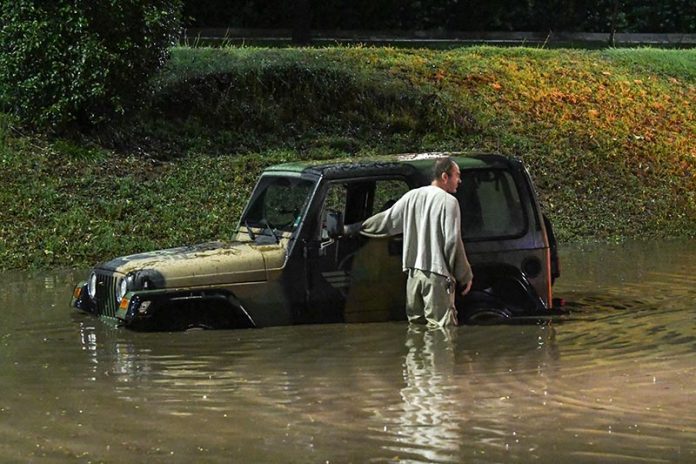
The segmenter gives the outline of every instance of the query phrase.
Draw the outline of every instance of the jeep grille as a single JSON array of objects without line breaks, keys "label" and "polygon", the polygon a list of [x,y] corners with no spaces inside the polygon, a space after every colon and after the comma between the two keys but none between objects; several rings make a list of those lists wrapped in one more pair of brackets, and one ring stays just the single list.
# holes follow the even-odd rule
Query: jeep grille
[{"label": "jeep grille", "polygon": [[95,303],[96,305],[96,314],[101,315],[115,317],[116,313],[116,304],[115,295],[117,282],[117,278],[112,274],[97,271],[97,279]]}]

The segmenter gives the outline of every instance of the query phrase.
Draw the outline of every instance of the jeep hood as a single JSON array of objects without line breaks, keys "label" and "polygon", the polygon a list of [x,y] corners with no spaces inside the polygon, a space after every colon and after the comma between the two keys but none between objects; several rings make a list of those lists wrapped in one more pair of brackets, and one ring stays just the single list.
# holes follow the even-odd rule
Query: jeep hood
[{"label": "jeep hood", "polygon": [[161,250],[121,257],[97,266],[97,268],[126,275],[130,274],[134,277],[138,288],[178,288],[228,284],[246,282],[255,282],[267,280],[267,270],[281,268],[285,261],[286,249],[283,243],[275,245],[256,245],[252,243],[233,242],[229,243],[219,242],[212,242],[198,245]]}]

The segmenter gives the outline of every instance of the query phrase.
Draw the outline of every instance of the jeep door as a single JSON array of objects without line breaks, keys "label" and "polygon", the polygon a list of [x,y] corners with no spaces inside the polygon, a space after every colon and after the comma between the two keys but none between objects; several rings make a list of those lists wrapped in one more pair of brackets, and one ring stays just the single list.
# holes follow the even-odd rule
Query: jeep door
[{"label": "jeep door", "polygon": [[363,236],[331,238],[327,229],[327,218],[330,213],[340,213],[344,219],[345,224],[360,222],[372,215],[389,207],[408,190],[409,186],[403,178],[363,178],[326,182],[321,208],[317,209],[319,216],[312,240],[308,241],[305,254],[307,266],[307,317],[318,322],[365,322],[404,319],[405,277],[402,271],[402,236],[379,239],[369,239]]}]

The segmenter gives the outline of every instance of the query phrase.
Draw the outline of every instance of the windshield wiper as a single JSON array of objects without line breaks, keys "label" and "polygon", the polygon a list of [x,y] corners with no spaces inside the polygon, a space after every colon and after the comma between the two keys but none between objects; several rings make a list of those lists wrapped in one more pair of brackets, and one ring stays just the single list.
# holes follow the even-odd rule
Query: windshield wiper
[{"label": "windshield wiper", "polygon": [[262,220],[265,225],[270,232],[273,237],[274,237],[276,245],[280,241],[278,237],[274,231],[271,227],[266,218],[263,218]]},{"label": "windshield wiper", "polygon": [[260,236],[254,233],[252,229],[247,220],[244,221],[244,225],[246,226],[248,234],[251,240],[258,244],[269,244],[268,239],[263,240],[263,237],[267,237],[270,239],[272,236],[273,243],[276,244],[280,242],[280,240],[269,223],[265,217],[255,222],[258,222],[256,223],[265,226],[261,233],[262,235]]},{"label": "windshield wiper", "polygon": [[247,220],[245,220],[244,223],[247,229],[247,232],[249,236],[252,241],[255,241],[256,237],[251,228],[249,225]]}]

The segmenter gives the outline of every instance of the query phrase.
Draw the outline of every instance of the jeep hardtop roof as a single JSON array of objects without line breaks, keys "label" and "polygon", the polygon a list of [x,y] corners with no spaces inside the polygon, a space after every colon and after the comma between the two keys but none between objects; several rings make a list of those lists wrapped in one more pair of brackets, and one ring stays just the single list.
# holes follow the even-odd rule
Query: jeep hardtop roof
[{"label": "jeep hardtop roof", "polygon": [[430,153],[418,153],[381,156],[366,158],[347,158],[286,163],[272,166],[265,169],[263,173],[289,173],[313,175],[330,179],[350,178],[381,174],[386,175],[425,176],[426,180],[430,177],[430,171],[436,158],[444,156],[451,156],[456,160],[462,170],[492,167],[507,168],[516,161],[512,158],[500,154],[480,153],[434,152]]}]

